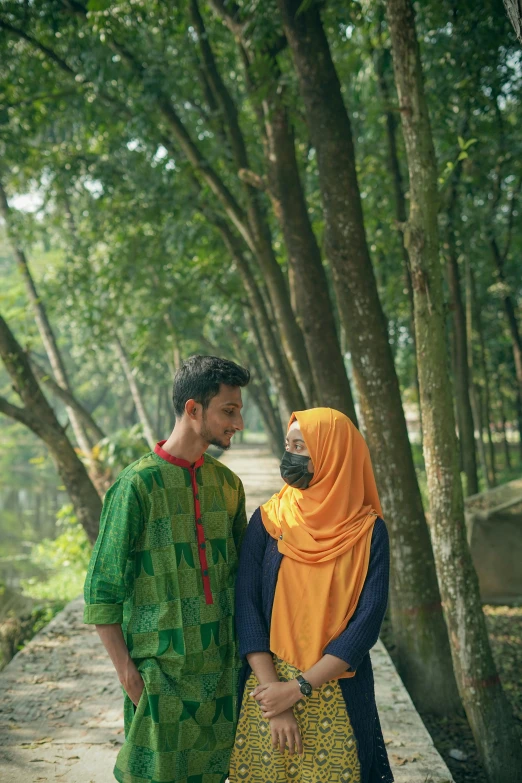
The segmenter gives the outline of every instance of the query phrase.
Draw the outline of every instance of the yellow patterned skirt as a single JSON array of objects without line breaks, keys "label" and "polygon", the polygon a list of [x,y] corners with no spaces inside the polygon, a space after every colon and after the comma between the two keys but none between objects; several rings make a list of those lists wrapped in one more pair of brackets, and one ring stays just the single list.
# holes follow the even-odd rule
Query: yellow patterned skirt
[{"label": "yellow patterned skirt", "polygon": [[[253,672],[245,687],[233,751],[231,756],[229,779],[230,783],[360,783],[360,768],[355,739],[338,680],[334,680],[325,684],[308,698],[299,700],[293,708],[300,729],[304,751],[303,755],[284,753],[272,748],[269,721],[263,719],[258,703],[248,694],[259,684]],[[274,661],[280,681],[292,680],[300,672],[292,666],[274,656]]]}]

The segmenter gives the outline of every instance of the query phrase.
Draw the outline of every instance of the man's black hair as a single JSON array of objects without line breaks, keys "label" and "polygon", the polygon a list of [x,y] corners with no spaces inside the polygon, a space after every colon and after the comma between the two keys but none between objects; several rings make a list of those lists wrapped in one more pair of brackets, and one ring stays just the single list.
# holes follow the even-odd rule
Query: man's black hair
[{"label": "man's black hair", "polygon": [[204,410],[208,408],[211,399],[219,393],[221,384],[233,387],[245,387],[250,381],[250,372],[232,361],[213,356],[194,355],[185,360],[175,374],[173,386],[173,404],[176,417],[179,418],[184,415],[186,403],[189,399],[193,399],[202,405]]}]

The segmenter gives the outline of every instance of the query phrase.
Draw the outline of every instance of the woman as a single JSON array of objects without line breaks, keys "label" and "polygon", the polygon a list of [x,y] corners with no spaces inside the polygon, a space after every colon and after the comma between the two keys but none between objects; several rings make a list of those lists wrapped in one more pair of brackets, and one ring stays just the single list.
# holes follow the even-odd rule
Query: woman
[{"label": "woman", "polygon": [[251,517],[241,552],[236,594],[236,620],[240,652],[245,661],[240,682],[241,711],[231,760],[230,783],[388,783],[393,782],[376,708],[369,650],[377,640],[387,601],[389,565],[388,535],[383,520],[368,449],[358,430],[344,414],[329,408],[318,408],[292,414],[280,473],[287,484]]}]

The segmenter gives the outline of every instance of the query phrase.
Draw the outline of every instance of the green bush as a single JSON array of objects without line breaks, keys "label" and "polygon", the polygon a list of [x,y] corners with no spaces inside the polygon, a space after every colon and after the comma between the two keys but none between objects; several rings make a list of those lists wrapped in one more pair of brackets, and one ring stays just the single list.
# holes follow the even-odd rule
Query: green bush
[{"label": "green bush", "polygon": [[121,469],[131,463],[138,459],[150,450],[143,436],[143,430],[141,424],[136,424],[129,428],[120,429],[113,432],[98,443],[93,450],[93,455],[104,465],[111,468]]},{"label": "green bush", "polygon": [[57,527],[62,531],[55,540],[45,539],[32,547],[30,558],[33,563],[38,566],[49,576],[44,580],[35,577],[22,581],[23,594],[38,600],[46,600],[65,605],[69,601],[77,597],[82,591],[91,551],[91,547],[84,531],[73,512],[73,505],[64,505],[57,514]]}]

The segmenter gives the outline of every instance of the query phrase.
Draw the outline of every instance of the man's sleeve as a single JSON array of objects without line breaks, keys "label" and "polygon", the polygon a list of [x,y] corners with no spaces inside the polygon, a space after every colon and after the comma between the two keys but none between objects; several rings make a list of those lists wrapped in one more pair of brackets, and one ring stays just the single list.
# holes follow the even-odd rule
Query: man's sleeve
[{"label": "man's sleeve", "polygon": [[104,501],[100,523],[100,531],[91,558],[84,587],[85,606],[84,613],[84,622],[98,624],[121,624],[123,619],[123,603],[125,596],[125,572],[128,559],[142,530],[144,521],[137,491],[129,479],[119,479],[108,491]]},{"label": "man's sleeve", "polygon": [[232,533],[237,553],[239,554],[247,525],[247,521],[245,503],[245,494],[242,482],[239,479],[238,498],[238,503],[232,526]]}]

